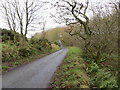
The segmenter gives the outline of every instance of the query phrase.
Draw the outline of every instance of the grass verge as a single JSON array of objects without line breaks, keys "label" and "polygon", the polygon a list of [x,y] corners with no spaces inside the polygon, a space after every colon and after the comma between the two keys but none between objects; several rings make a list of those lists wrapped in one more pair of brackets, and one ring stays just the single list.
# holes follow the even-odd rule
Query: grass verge
[{"label": "grass verge", "polygon": [[56,73],[54,78],[50,86],[52,88],[89,88],[90,84],[89,83],[89,78],[86,73],[85,70],[86,67],[85,64],[84,60],[80,57],[81,51],[79,48],[75,47],[71,47],[70,46],[69,51],[65,60],[64,60],[62,65],[61,65]]}]

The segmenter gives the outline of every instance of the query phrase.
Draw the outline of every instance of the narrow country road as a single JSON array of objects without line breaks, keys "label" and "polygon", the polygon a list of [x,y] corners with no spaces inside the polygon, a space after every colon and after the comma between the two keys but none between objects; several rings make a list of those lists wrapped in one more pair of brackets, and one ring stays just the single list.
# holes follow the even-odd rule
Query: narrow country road
[{"label": "narrow country road", "polygon": [[63,49],[61,50],[49,55],[37,60],[30,63],[22,66],[22,67],[17,68],[14,70],[4,74],[2,77],[2,88],[46,88],[48,87],[53,76],[55,71],[57,70],[57,68],[63,60],[65,57],[68,51],[68,49]]}]

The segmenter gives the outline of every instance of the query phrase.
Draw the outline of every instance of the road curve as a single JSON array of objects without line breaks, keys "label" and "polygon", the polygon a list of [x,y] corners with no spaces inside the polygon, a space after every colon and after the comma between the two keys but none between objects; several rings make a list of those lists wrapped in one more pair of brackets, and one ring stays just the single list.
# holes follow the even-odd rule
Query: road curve
[{"label": "road curve", "polygon": [[65,57],[68,51],[68,49],[63,49],[61,50],[49,55],[37,60],[23,66],[15,69],[15,70],[9,72],[4,74],[3,76],[2,74],[2,88],[46,88],[48,87],[53,76],[55,71],[57,70],[57,68],[63,60]]}]

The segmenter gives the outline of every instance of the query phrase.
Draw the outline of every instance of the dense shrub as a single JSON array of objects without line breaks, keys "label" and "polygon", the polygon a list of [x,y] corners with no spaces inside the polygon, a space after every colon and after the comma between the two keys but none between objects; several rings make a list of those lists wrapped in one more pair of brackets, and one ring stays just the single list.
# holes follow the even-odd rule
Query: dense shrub
[{"label": "dense shrub", "polygon": [[1,32],[2,37],[2,41],[13,40],[14,40],[14,32],[9,30],[3,29],[2,30],[2,34]]},{"label": "dense shrub", "polygon": [[106,66],[102,67],[104,66],[101,67],[101,64],[98,64],[94,62],[90,63],[92,64],[88,64],[86,70],[90,77],[91,84],[91,88],[118,88],[118,87],[117,83],[118,85],[117,80],[117,72],[114,67],[113,67],[109,65],[109,67],[104,67]]},{"label": "dense shrub", "polygon": [[98,64],[97,64],[93,62],[91,65],[90,70],[90,72],[98,72],[99,68]]},{"label": "dense shrub", "polygon": [[7,43],[2,43],[2,60],[3,62],[8,61],[13,61],[20,58],[19,54],[18,53],[18,47],[14,46],[16,45],[11,45],[11,43],[9,42]]},{"label": "dense shrub", "polygon": [[[2,41],[3,42],[12,41],[16,43],[17,42],[21,41],[22,39],[22,35],[16,32],[9,30],[5,29],[1,29],[2,33],[1,31]],[[28,39],[25,37],[24,37],[24,38]]]},{"label": "dense shrub", "polygon": [[61,45],[56,41],[52,44],[55,44],[59,46]]},{"label": "dense shrub", "polygon": [[30,48],[24,47],[22,48],[20,48],[19,51],[19,55],[23,57],[26,57],[31,55],[31,53],[29,49]]},{"label": "dense shrub", "polygon": [[[108,14],[104,15],[101,13],[96,14],[93,18],[93,19],[90,20],[89,25],[90,28],[92,32],[91,36],[87,39],[89,40],[84,41],[83,45],[84,57],[88,59],[88,58],[92,61],[96,62],[97,63],[103,62],[108,59],[110,55],[111,57],[111,54],[117,55],[118,53],[118,44],[117,46],[118,40],[118,33],[119,29],[118,26],[118,22],[115,21],[118,19],[118,12],[115,10],[114,9],[110,16],[109,14],[108,16]],[[84,37],[86,37],[84,33],[81,35]]]},{"label": "dense shrub", "polygon": [[10,61],[14,61],[20,59],[21,57],[25,57],[30,56],[37,53],[39,51],[32,46],[32,45],[27,42],[25,43],[20,43],[19,41],[19,45],[13,44],[12,42],[8,42],[4,43],[3,41],[2,46],[2,61],[5,62]]},{"label": "dense shrub", "polygon": [[31,42],[32,46],[33,44],[35,48],[39,50],[44,51],[45,49],[48,50],[52,49],[51,43],[46,39],[39,39],[31,38],[30,44]]},{"label": "dense shrub", "polygon": [[97,87],[100,88],[118,88],[117,81],[116,77],[114,75],[113,77],[110,71],[107,71],[100,69],[96,74],[91,80],[92,84]]},{"label": "dense shrub", "polygon": [[60,50],[60,49],[59,45],[53,44],[51,44],[52,48],[53,53],[54,52]]},{"label": "dense shrub", "polygon": [[38,49],[36,49],[30,45],[29,44],[23,47],[19,48],[19,54],[21,57],[25,57],[30,56],[34,54],[36,54],[37,50]]},{"label": "dense shrub", "polygon": [[45,53],[43,52],[46,51],[50,51],[52,47],[50,43],[51,42],[47,42],[49,41],[45,39],[43,40],[34,40],[34,39],[29,42],[23,42],[25,43],[18,41],[20,42],[13,43],[13,41],[10,41],[12,39],[8,39],[9,41],[6,41],[6,38],[5,40],[2,44],[2,49],[3,47],[2,52],[2,58],[3,62],[14,61],[20,59],[24,57],[28,57],[36,54],[39,52]]}]

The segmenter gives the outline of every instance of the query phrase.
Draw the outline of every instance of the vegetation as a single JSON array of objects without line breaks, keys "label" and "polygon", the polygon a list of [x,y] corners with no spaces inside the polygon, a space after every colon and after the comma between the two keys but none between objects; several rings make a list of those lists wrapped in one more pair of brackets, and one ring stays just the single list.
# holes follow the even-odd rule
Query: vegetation
[{"label": "vegetation", "polygon": [[[61,40],[64,46],[79,46],[80,44],[79,39],[78,39],[74,37],[71,37],[67,32],[66,33],[67,27],[62,27],[60,28],[59,26],[58,28],[54,28],[49,30],[45,32],[47,34],[45,36],[47,40],[48,40],[53,43],[57,44],[59,39]],[[41,33],[36,33],[33,37],[37,39],[37,38],[41,38],[42,39],[43,38],[43,34]],[[61,38],[60,36],[61,34]]]},{"label": "vegetation", "polygon": [[[14,32],[9,30],[3,29],[2,30],[2,41],[4,42],[0,43],[0,46],[2,46],[1,51],[2,49],[2,61],[3,63],[1,67],[4,70],[2,71],[7,71],[9,69],[16,67],[18,65],[20,65],[31,61],[35,59],[36,58],[40,58],[40,57],[51,53],[56,51],[60,49],[58,45],[55,44],[51,45],[51,43],[46,39],[37,39],[31,38],[31,40],[27,41],[20,41],[21,37],[22,38],[21,34],[12,33]],[[19,37],[19,38],[17,37],[18,35]],[[15,37],[15,39],[12,38]]]},{"label": "vegetation", "polygon": [[87,62],[81,57],[82,53],[81,49],[80,49],[76,47],[70,47],[67,56],[63,62],[63,63],[59,68],[57,72],[56,71],[55,76],[52,82],[50,87],[53,88],[118,88],[117,79],[117,71],[114,67],[110,65],[106,65],[106,66],[102,64],[98,64],[94,62],[90,63]]},{"label": "vegetation", "polygon": [[[41,9],[43,5],[42,2],[38,1],[38,2],[31,1],[27,0],[24,2],[19,2],[15,0],[11,2],[6,0],[5,1],[3,4],[1,1],[1,8],[4,14],[5,19],[4,17],[5,21],[6,19],[6,24],[8,25],[9,29],[15,33],[19,30],[19,31],[21,35],[21,39],[24,41],[27,39],[25,38],[28,32],[28,30],[33,29],[33,25],[35,24],[32,24],[36,22],[37,25],[39,23],[35,21],[37,20],[35,19],[39,19],[39,16],[36,15],[37,12],[41,10],[39,9]],[[39,5],[38,3],[39,2]]]},{"label": "vegetation", "polygon": [[54,52],[60,50],[60,49],[59,45],[55,44],[51,44],[52,48],[52,52]]},{"label": "vegetation", "polygon": [[[89,0],[86,1],[86,3],[81,2],[78,0],[54,0],[51,4],[54,8],[55,11],[51,13],[51,17],[58,23],[66,24],[65,27],[56,28],[46,31],[45,32],[45,28],[47,20],[46,19],[41,22],[36,22],[40,20],[38,20],[36,12],[43,7],[41,1],[38,6],[37,3],[32,1],[27,0],[21,4],[15,0],[12,2],[6,2],[1,5],[3,11],[6,18],[5,19],[10,30],[1,29],[2,33],[2,43],[0,43],[0,48],[2,51],[2,60],[3,64],[0,68],[4,70],[8,70],[12,67],[17,66],[30,61],[34,58],[43,56],[56,51],[60,49],[58,40],[61,40],[65,48],[66,47],[70,47],[67,55],[65,59],[60,67],[56,73],[53,81],[50,87],[55,88],[112,88],[119,88],[119,83],[120,75],[119,77],[120,69],[118,63],[120,58],[119,56],[120,52],[119,45],[120,40],[119,36],[120,30],[118,26],[120,21],[120,11],[119,13],[120,6],[120,2],[118,7],[117,2],[110,2],[106,4],[100,4],[100,2],[96,3],[96,6],[90,4]],[[29,30],[33,30],[33,27],[37,27],[34,22],[41,24],[42,22],[43,26],[41,25],[43,32],[41,33],[37,33],[28,40],[26,36]],[[92,13],[91,18],[87,15],[90,11]],[[19,30],[20,34],[16,32]],[[45,4],[50,2],[44,2]],[[20,6],[23,4],[23,7]],[[37,19],[37,21],[34,20]]]},{"label": "vegetation", "polygon": [[2,42],[5,42],[9,40],[9,41],[13,41],[13,44],[15,42],[19,42],[21,38],[21,35],[19,33],[12,31],[4,29],[2,29],[1,32],[2,38]]},{"label": "vegetation", "polygon": [[[90,82],[89,88],[118,88],[118,85],[119,81],[117,81],[118,77],[117,78],[118,72],[118,64],[117,64],[119,59],[118,56],[118,30],[119,32],[118,24],[117,19],[118,21],[118,11],[117,4],[112,2],[105,5],[105,7],[103,5],[101,6],[99,5],[95,7],[93,7],[89,5],[89,1],[87,0],[87,2],[85,3],[81,3],[78,1],[74,0],[70,1],[66,0],[57,0],[56,3],[54,3],[56,9],[57,15],[52,15],[54,19],[58,21],[59,23],[61,22],[66,24],[67,25],[66,32],[70,34],[72,36],[76,36],[79,38],[79,42],[81,42],[81,45],[78,46],[82,49],[82,54],[80,58],[79,56],[78,60],[81,61],[81,58],[86,64],[85,72],[88,74],[86,74],[90,79],[89,84]],[[60,69],[57,73],[54,81],[52,86],[55,87],[61,87],[66,88],[64,87],[69,87],[70,83],[67,85],[66,83],[62,85],[63,82],[61,81],[68,82],[72,82],[73,81],[68,81],[70,73],[68,76],[64,77],[61,76],[64,76],[65,75],[60,73],[72,72],[71,71],[73,70],[64,71],[63,67],[65,67],[70,64],[64,62]],[[93,12],[93,16],[91,20],[87,15],[87,10],[89,6],[90,6],[91,11]],[[74,64],[74,61],[71,61],[72,59],[67,60],[72,62],[69,63]],[[107,8],[107,9],[105,12],[102,8]],[[66,80],[62,80],[61,78],[58,77],[60,77],[64,78]],[[72,55],[74,59],[77,56]],[[74,86],[77,87],[81,88],[80,84],[79,86]],[[110,6],[112,10],[110,10],[108,9]],[[70,57],[68,55],[66,59]],[[73,67],[71,68],[76,68],[77,66]],[[78,80],[79,84],[81,82]],[[72,76],[70,77],[75,77],[73,76]],[[80,79],[82,77],[78,78]],[[75,87],[73,86],[72,86],[70,87]]]},{"label": "vegetation", "polygon": [[58,71],[56,72],[56,76],[53,81],[51,85],[52,88],[89,88],[90,86],[90,81],[89,77],[88,77],[86,72],[85,71],[86,66],[84,60],[80,57],[81,51],[79,48],[74,47],[70,47],[69,50],[69,51],[66,58],[63,63],[60,67]]}]

